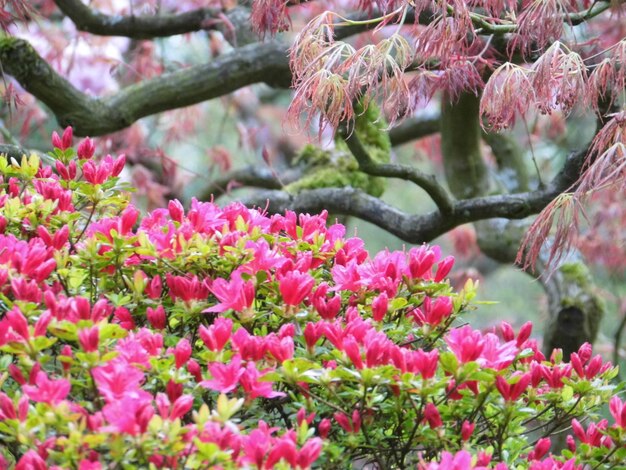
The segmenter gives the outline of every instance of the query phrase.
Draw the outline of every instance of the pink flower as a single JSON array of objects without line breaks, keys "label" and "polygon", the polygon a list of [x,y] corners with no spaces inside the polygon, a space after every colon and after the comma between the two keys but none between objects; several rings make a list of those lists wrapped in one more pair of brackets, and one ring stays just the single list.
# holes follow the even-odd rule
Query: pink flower
[{"label": "pink flower", "polygon": [[35,386],[29,385],[24,385],[22,388],[25,393],[32,401],[46,403],[50,405],[55,405],[65,399],[69,393],[71,388],[71,385],[69,381],[64,379],[54,380],[50,380],[45,372],[40,372],[36,375]]},{"label": "pink flower", "polygon": [[372,311],[372,316],[375,321],[382,321],[387,313],[389,300],[387,294],[383,292],[373,299],[371,307]]},{"label": "pink flower", "polygon": [[108,363],[104,366],[100,366],[92,369],[92,375],[98,389],[107,401],[110,402],[121,400],[124,396],[135,396],[147,394],[140,389],[140,385],[144,378],[144,374],[136,368],[121,362],[114,361]]},{"label": "pink flower", "polygon": [[327,418],[323,418],[320,422],[318,426],[318,433],[322,439],[326,439],[329,433],[332,426],[332,422]]},{"label": "pink flower", "polygon": [[465,442],[469,440],[474,431],[475,427],[475,423],[472,423],[467,420],[463,422],[461,430],[461,436],[463,441]]},{"label": "pink flower", "polygon": [[430,279],[432,267],[438,260],[441,254],[439,247],[435,246],[431,247],[423,244],[420,248],[412,248],[409,252],[408,273],[412,279]]},{"label": "pink flower", "polygon": [[84,352],[93,352],[98,350],[99,342],[99,330],[98,326],[91,326],[93,327],[80,329],[78,332],[78,337],[79,343]]},{"label": "pink flower", "polygon": [[446,342],[459,361],[463,363],[474,361],[480,356],[484,346],[484,342],[481,332],[474,330],[468,325],[463,326],[465,327],[452,329],[445,338]]},{"label": "pink flower", "polygon": [[626,428],[626,403],[622,402],[618,396],[614,396],[610,401],[609,408],[611,414],[615,420],[617,426],[621,428]]},{"label": "pink flower", "polygon": [[437,428],[443,425],[443,423],[439,412],[437,408],[434,404],[429,402],[424,409],[424,420],[428,422],[429,426],[433,429]]},{"label": "pink flower", "polygon": [[73,130],[71,126],[67,126],[64,131],[62,137],[59,137],[58,133],[55,130],[52,134],[52,143],[55,148],[62,150],[66,150],[72,146],[73,134]]},{"label": "pink flower", "polygon": [[149,396],[145,397],[126,396],[119,400],[113,401],[104,406],[102,412],[104,417],[110,425],[100,429],[101,431],[119,433],[133,435],[137,435],[145,432],[150,421],[155,413],[154,409],[151,404]]},{"label": "pink flower", "polygon": [[550,438],[542,438],[537,441],[533,450],[529,453],[527,458],[529,461],[542,459],[548,452],[551,446],[551,442]]},{"label": "pink flower", "polygon": [[329,289],[328,284],[324,282],[319,285],[315,291],[310,297],[311,302],[319,314],[323,319],[330,320],[335,318],[341,309],[341,297],[337,294],[328,300],[327,293]]},{"label": "pink flower", "polygon": [[511,377],[515,383],[511,384],[501,376],[497,376],[495,384],[502,397],[507,401],[516,401],[522,393],[526,390],[531,380],[531,373],[526,373],[522,375],[518,373],[514,373]]},{"label": "pink flower", "polygon": [[201,324],[198,330],[198,334],[208,349],[215,351],[221,351],[230,338],[232,333],[233,323],[230,319],[220,317],[215,320],[213,324],[208,327],[208,328]]},{"label": "pink flower", "polygon": [[515,359],[518,352],[518,348],[516,345],[516,341],[510,341],[501,345],[499,339],[494,333],[487,333],[483,338],[483,348],[481,352],[480,357],[476,360],[481,366],[495,369],[496,370],[501,370],[509,366]]},{"label": "pink flower", "polygon": [[448,256],[438,263],[438,267],[434,277],[434,282],[441,282],[448,274],[451,270],[454,264],[455,260],[453,256]]},{"label": "pink flower", "polygon": [[17,419],[17,415],[16,413],[14,404],[12,400],[9,396],[2,392],[0,392],[0,420],[13,419]]},{"label": "pink flower", "polygon": [[285,304],[291,306],[297,306],[310,294],[315,281],[313,277],[310,274],[297,271],[291,271],[279,279],[279,289]]},{"label": "pink flower", "polygon": [[150,324],[154,329],[161,330],[165,329],[167,325],[167,320],[166,316],[165,311],[162,305],[160,305],[155,309],[148,307],[146,312],[146,316]]},{"label": "pink flower", "polygon": [[604,435],[608,425],[608,421],[604,419],[597,423],[590,423],[586,431],[577,419],[573,419],[571,423],[575,436],[583,443],[588,444],[593,447],[598,447],[603,446],[607,448],[612,447],[613,443],[609,436]]},{"label": "pink flower", "polygon": [[118,176],[124,168],[126,158],[125,155],[121,155],[114,160],[111,155],[107,155],[100,164],[99,166],[91,160],[87,161],[83,166],[83,175],[86,181],[92,184],[102,184],[110,178]]},{"label": "pink flower", "polygon": [[309,350],[313,350],[316,343],[324,332],[324,325],[322,322],[314,323],[308,322],[304,329],[303,334],[306,343]]},{"label": "pink flower", "polygon": [[166,275],[166,281],[170,291],[170,295],[173,300],[181,300],[185,302],[190,302],[196,300],[204,300],[208,297],[209,291],[207,280],[203,281],[199,280],[197,276],[189,276],[185,277],[181,276],[174,276],[168,273]]},{"label": "pink flower", "polygon": [[92,139],[87,137],[77,146],[77,154],[78,158],[82,160],[86,160],[92,158],[95,152],[95,147],[94,143]]},{"label": "pink flower", "polygon": [[242,312],[250,308],[255,298],[255,291],[253,280],[245,281],[238,275],[234,275],[230,282],[220,278],[215,279],[212,284],[210,290],[220,302],[216,305],[205,310],[202,312],[223,312],[231,309],[237,312]]},{"label": "pink flower", "polygon": [[184,209],[180,201],[176,200],[170,200],[168,204],[168,209],[171,219],[177,222],[182,223],[184,216]]},{"label": "pink flower", "polygon": [[173,353],[175,358],[175,365],[177,369],[179,369],[186,364],[190,357],[192,353],[192,348],[190,342],[185,337],[179,341],[174,349]]},{"label": "pink flower", "polygon": [[340,265],[336,264],[331,271],[335,286],[334,290],[344,290],[356,292],[361,288],[361,278],[358,269],[358,264],[354,261],[350,261],[345,265]]},{"label": "pink flower", "polygon": [[44,459],[41,458],[35,450],[30,450],[24,454],[17,463],[14,470],[47,470],[48,467]]},{"label": "pink flower", "polygon": [[300,468],[305,469],[309,468],[316,461],[319,456],[321,452],[323,443],[321,439],[317,438],[311,438],[303,445],[298,454],[298,459],[297,463]]},{"label": "pink flower", "polygon": [[436,463],[432,462],[424,470],[468,470],[475,469],[471,462],[472,458],[471,454],[464,450],[462,450],[453,455],[447,451],[443,451],[440,462]]},{"label": "pink flower", "polygon": [[76,176],[77,172],[77,166],[75,161],[73,160],[69,162],[68,166],[64,165],[61,161],[57,160],[55,163],[55,167],[61,178],[67,181],[73,180]]},{"label": "pink flower", "polygon": [[439,356],[439,352],[436,348],[428,352],[418,349],[418,350],[407,353],[406,356],[407,369],[412,372],[419,372],[424,379],[430,379],[435,375],[438,363]]},{"label": "pink flower", "polygon": [[102,470],[102,466],[99,461],[94,461],[84,459],[80,461],[79,465],[78,470]]},{"label": "pink flower", "polygon": [[227,365],[217,362],[211,364],[208,368],[213,378],[210,380],[201,381],[199,385],[223,393],[227,393],[233,391],[238,385],[240,379],[246,370],[241,367],[241,356],[235,354]]},{"label": "pink flower", "polygon": [[437,326],[452,313],[453,307],[452,298],[443,296],[433,300],[429,297],[426,297],[421,307],[415,309],[410,313],[418,324],[421,325],[426,324],[432,326]]},{"label": "pink flower", "polygon": [[351,433],[357,433],[360,431],[361,423],[361,419],[360,414],[358,410],[354,410],[351,418],[344,413],[336,412],[333,416],[335,420],[346,432]]},{"label": "pink flower", "polygon": [[248,363],[240,379],[240,383],[249,401],[258,397],[271,398],[286,396],[285,393],[273,391],[272,386],[272,382],[266,381],[261,381],[261,380],[265,374],[260,373],[253,362],[248,362]]},{"label": "pink flower", "polygon": [[147,296],[154,300],[161,297],[162,289],[162,284],[160,276],[157,275],[146,285],[145,290]]}]

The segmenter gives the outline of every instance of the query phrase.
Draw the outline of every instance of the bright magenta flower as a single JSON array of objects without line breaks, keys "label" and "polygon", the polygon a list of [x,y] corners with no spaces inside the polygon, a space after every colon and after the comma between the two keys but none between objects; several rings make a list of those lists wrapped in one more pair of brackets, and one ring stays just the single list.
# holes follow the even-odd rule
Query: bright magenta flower
[{"label": "bright magenta flower", "polygon": [[502,397],[507,401],[516,401],[522,393],[526,391],[531,380],[531,376],[530,373],[521,374],[519,373],[514,373],[511,377],[515,383],[511,383],[501,376],[497,376],[495,384]]},{"label": "bright magenta flower", "polygon": [[315,282],[314,278],[310,274],[297,271],[292,271],[279,278],[279,289],[284,303],[289,306],[298,306],[304,299],[308,297]]},{"label": "bright magenta flower", "polygon": [[429,426],[433,429],[443,426],[443,422],[441,416],[437,408],[433,403],[429,402],[426,405],[424,409],[424,420],[428,422]]},{"label": "bright magenta flower", "polygon": [[87,137],[77,146],[77,154],[78,158],[82,160],[86,160],[92,158],[95,152],[95,145],[92,139]]},{"label": "bright magenta flower", "polygon": [[48,466],[43,458],[39,456],[37,452],[33,450],[28,450],[17,463],[14,470],[48,470]]},{"label": "bright magenta flower", "polygon": [[125,155],[121,155],[115,159],[111,155],[107,155],[99,165],[98,165],[91,160],[87,161],[83,166],[83,175],[86,181],[92,184],[102,184],[110,178],[118,176],[120,174],[124,167],[126,159]]},{"label": "bright magenta flower", "polygon": [[233,323],[230,319],[220,317],[215,319],[214,323],[208,327],[200,325],[198,330],[198,334],[208,349],[215,351],[221,351],[224,347],[230,338],[232,333]]},{"label": "bright magenta flower", "polygon": [[426,324],[432,326],[438,326],[443,320],[448,318],[452,312],[453,308],[452,298],[443,296],[435,298],[434,300],[429,297],[426,297],[421,307],[413,310],[410,314],[413,317],[417,324],[422,325]]},{"label": "bright magenta flower", "polygon": [[70,382],[64,379],[52,380],[43,372],[39,372],[36,377],[35,385],[24,385],[22,388],[25,394],[32,400],[38,402],[46,403],[50,405],[55,405],[64,400],[70,392],[71,386]]},{"label": "bright magenta flower", "polygon": [[626,428],[626,403],[621,400],[618,396],[614,396],[611,400],[609,406],[610,412],[614,419],[617,426],[622,428]]},{"label": "bright magenta flower", "polygon": [[[197,276],[175,276],[168,273],[166,275],[166,282],[170,291],[170,295],[173,300],[181,300],[185,302],[189,302],[197,300],[206,300],[209,293],[209,284],[208,280],[199,280]],[[213,283],[219,281],[219,279]]]},{"label": "bright magenta flower", "polygon": [[61,138],[55,130],[52,134],[52,145],[56,148],[62,150],[66,150],[72,146],[73,136],[73,130],[71,126],[65,128]]},{"label": "bright magenta flower", "polygon": [[179,341],[174,349],[173,353],[175,358],[175,365],[178,370],[185,365],[191,356],[192,352],[192,348],[190,342],[185,337]]},{"label": "bright magenta flower", "polygon": [[104,426],[101,430],[107,432],[119,433],[133,435],[137,435],[145,432],[150,421],[155,413],[154,409],[148,397],[125,396],[120,400],[116,400],[105,405],[102,411],[104,417],[110,426]]},{"label": "bright magenta flower", "polygon": [[126,396],[132,396],[145,395],[146,393],[141,390],[140,386],[144,379],[144,375],[140,370],[125,363],[116,361],[112,361],[103,366],[92,369],[92,375],[97,387],[99,391],[109,403],[120,400]]},{"label": "bright magenta flower", "polygon": [[[281,392],[273,391],[272,386],[272,382],[259,380],[266,374],[264,373],[260,373],[253,362],[248,362],[243,374],[241,375],[240,382],[248,400],[252,400],[258,397],[272,398],[285,396],[285,393]],[[267,369],[266,371],[273,370],[271,369]]]},{"label": "bright magenta flower", "polygon": [[250,308],[255,298],[254,282],[252,280],[248,281],[244,281],[239,275],[234,275],[230,281],[220,278],[214,280],[211,286],[210,290],[220,302],[214,306],[207,309],[203,312],[216,312],[220,313],[231,309],[237,312],[242,312]]},{"label": "bright magenta flower", "polygon": [[227,393],[233,391],[239,384],[240,379],[246,370],[241,367],[241,356],[235,354],[227,365],[217,362],[211,364],[208,368],[213,378],[211,380],[207,380],[200,382],[201,386],[223,393]]},{"label": "bright magenta flower", "polygon": [[92,326],[94,327],[80,329],[78,332],[78,337],[79,343],[84,352],[93,352],[98,350],[99,342],[99,330],[98,326]]},{"label": "bright magenta flower", "polygon": [[152,307],[148,307],[146,312],[146,316],[150,324],[154,329],[159,330],[164,330],[167,325],[167,320],[166,316],[165,311],[162,305],[158,305],[154,310]]},{"label": "bright magenta flower", "polygon": [[468,324],[461,328],[454,328],[446,335],[445,340],[449,347],[456,356],[458,360],[462,363],[473,361],[479,358],[484,346],[484,341],[482,335],[479,331],[472,329]]}]

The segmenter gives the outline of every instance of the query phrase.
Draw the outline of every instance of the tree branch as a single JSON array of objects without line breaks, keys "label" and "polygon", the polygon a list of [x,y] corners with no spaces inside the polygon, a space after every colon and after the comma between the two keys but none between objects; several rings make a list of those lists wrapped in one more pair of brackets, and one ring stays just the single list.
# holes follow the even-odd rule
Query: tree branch
[{"label": "tree branch", "polygon": [[407,165],[374,162],[361,142],[355,132],[347,132],[342,129],[342,137],[357,161],[359,165],[359,170],[370,175],[374,176],[398,178],[412,182],[424,190],[436,204],[442,214],[450,214],[453,209],[453,200],[444,187],[440,185],[435,176],[421,172],[414,167]]},{"label": "tree branch", "polygon": [[458,201],[454,203],[451,214],[446,215],[438,211],[423,215],[414,215],[405,213],[379,199],[352,188],[328,188],[307,190],[295,195],[280,191],[265,191],[243,200],[245,204],[250,206],[267,207],[270,212],[279,213],[289,210],[313,213],[324,209],[340,215],[352,215],[372,223],[395,235],[409,243],[417,244],[429,241],[464,223],[493,218],[521,219],[539,212],[553,199],[571,186],[577,179],[586,154],[586,149],[569,156],[562,170],[545,189],[522,193],[481,197]]},{"label": "tree branch", "polygon": [[434,134],[438,133],[440,130],[440,116],[434,116],[436,117],[424,118],[411,118],[407,119],[400,124],[389,131],[389,136],[392,146],[396,146]]},{"label": "tree branch", "polygon": [[55,0],[56,4],[61,11],[74,22],[78,30],[97,35],[108,36],[121,36],[136,39],[146,39],[171,36],[207,29],[209,19],[218,19],[222,9],[202,8],[178,14],[167,14],[134,16],[108,15],[95,11],[80,0]]},{"label": "tree branch", "polygon": [[212,197],[216,198],[227,192],[231,183],[238,183],[245,187],[253,187],[267,189],[281,189],[286,185],[298,180],[302,175],[302,170],[296,167],[282,172],[279,174],[271,168],[254,165],[248,166],[234,170],[211,181],[210,185],[204,189],[199,197],[200,200],[208,200]]},{"label": "tree branch", "polygon": [[97,99],[82,93],[61,76],[24,40],[4,36],[0,41],[0,59],[4,71],[12,76],[28,91],[50,108],[61,126],[73,125],[75,134],[97,136],[117,131],[129,126],[140,118],[168,110],[188,106],[225,95],[245,86],[261,82],[276,86],[288,87],[291,83],[285,46],[274,41],[263,44],[253,44],[237,49],[206,64],[194,66],[163,75],[125,88],[113,96]]}]

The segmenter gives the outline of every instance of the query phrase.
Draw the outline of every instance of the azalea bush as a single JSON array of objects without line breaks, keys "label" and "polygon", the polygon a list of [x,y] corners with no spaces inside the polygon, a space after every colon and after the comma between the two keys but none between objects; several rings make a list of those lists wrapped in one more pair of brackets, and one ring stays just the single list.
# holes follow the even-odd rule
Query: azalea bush
[{"label": "azalea bush", "polygon": [[[626,404],[616,394],[616,369],[593,354],[587,343],[564,364],[558,350],[547,359],[539,350],[527,323],[516,333],[506,322],[486,333],[466,325],[463,315],[471,311],[476,287],[470,280],[460,292],[453,292],[447,280],[454,259],[442,255],[438,247],[426,245],[370,256],[359,238],[346,238],[343,225],[327,225],[327,215],[271,215],[234,203],[223,208],[194,200],[187,211],[178,200],[143,217],[129,201],[129,189],[119,179],[125,157],[94,158],[94,145],[88,138],[73,149],[70,128],[62,136],[54,135],[50,166],[34,156],[0,160],[0,371],[0,466],[21,469],[68,468],[347,468],[373,464],[375,468],[465,469],[474,468],[612,468],[626,460]],[[612,419],[595,420],[601,405],[608,403]],[[561,450],[551,435],[572,431]]]}]

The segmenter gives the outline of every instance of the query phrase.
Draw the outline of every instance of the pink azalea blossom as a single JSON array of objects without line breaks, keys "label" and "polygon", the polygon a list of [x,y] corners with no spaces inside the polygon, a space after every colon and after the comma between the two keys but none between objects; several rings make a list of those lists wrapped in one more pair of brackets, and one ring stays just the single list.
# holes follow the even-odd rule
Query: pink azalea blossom
[{"label": "pink azalea blossom", "polygon": [[206,312],[223,312],[231,309],[237,312],[241,312],[250,308],[255,298],[254,282],[252,280],[248,281],[244,281],[239,275],[234,275],[230,281],[219,278],[214,280],[210,289],[220,303],[203,311]]},{"label": "pink azalea blossom", "polygon": [[245,371],[245,369],[241,367],[241,356],[236,355],[231,358],[228,364],[224,364],[217,362],[210,364],[208,368],[213,378],[211,380],[207,380],[200,382],[201,386],[223,393],[227,393],[233,391],[239,385],[239,381]]},{"label": "pink azalea blossom", "polygon": [[32,400],[38,402],[46,403],[50,405],[55,405],[64,400],[68,395],[70,393],[71,385],[69,381],[65,379],[51,380],[46,373],[41,371],[36,375],[35,385],[24,385],[22,388],[25,394]]}]

